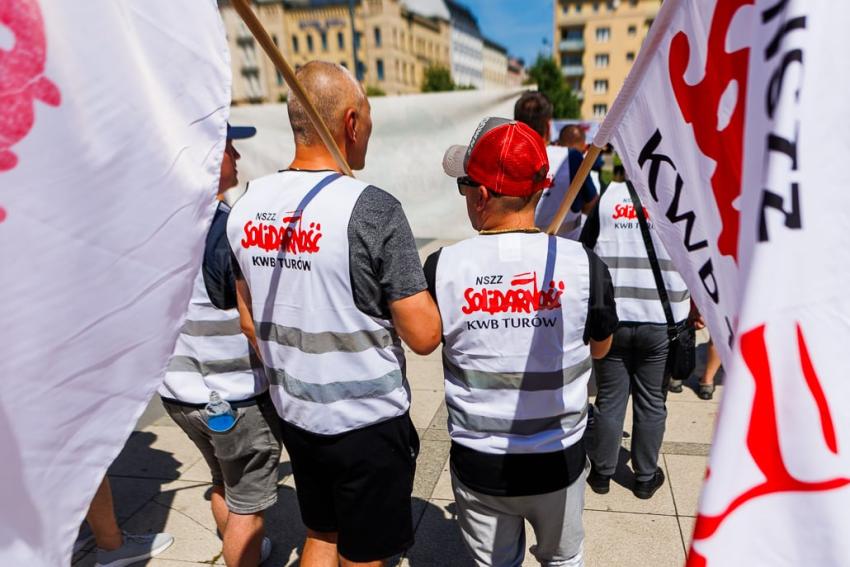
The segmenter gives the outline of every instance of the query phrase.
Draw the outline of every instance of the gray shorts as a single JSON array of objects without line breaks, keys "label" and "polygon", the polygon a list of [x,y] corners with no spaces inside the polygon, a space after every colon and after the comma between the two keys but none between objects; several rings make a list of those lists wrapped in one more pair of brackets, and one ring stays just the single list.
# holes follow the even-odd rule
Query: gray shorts
[{"label": "gray shorts", "polygon": [[467,487],[452,473],[452,484],[458,511],[458,521],[464,541],[476,565],[482,567],[518,567],[522,565],[525,553],[525,520],[531,523],[537,542],[530,550],[540,564],[547,567],[583,567],[583,532],[582,517],[586,478],[590,463],[572,484],[560,490],[545,494],[526,496],[493,496],[479,493]]},{"label": "gray shorts", "polygon": [[164,407],[173,420],[179,425],[200,450],[210,469],[213,485],[225,486],[225,500],[230,511],[239,514],[253,514],[269,508],[277,501],[278,466],[281,452],[281,437],[279,419],[270,398],[266,395],[260,398],[256,405],[236,408],[237,420],[233,428],[221,434],[207,429],[202,409],[180,405],[163,400]]}]

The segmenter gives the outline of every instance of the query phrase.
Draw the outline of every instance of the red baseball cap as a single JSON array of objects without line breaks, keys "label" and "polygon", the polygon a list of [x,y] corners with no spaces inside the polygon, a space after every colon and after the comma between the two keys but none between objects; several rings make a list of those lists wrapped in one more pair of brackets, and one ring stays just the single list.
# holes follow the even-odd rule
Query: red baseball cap
[{"label": "red baseball cap", "polygon": [[505,195],[523,197],[531,195],[547,187],[550,183],[547,177],[549,166],[545,145],[541,136],[525,124],[512,120],[490,117],[480,122],[468,146],[452,145],[446,152],[443,159],[443,168],[447,175],[457,178],[467,177],[495,192]]}]

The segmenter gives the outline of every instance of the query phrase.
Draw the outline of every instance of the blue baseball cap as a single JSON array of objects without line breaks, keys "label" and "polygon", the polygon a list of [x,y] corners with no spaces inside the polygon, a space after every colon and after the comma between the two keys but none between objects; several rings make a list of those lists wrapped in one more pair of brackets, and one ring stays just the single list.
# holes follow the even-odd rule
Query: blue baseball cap
[{"label": "blue baseball cap", "polygon": [[236,140],[245,139],[253,137],[256,133],[256,128],[251,126],[231,126],[228,122],[227,129],[227,138],[232,140]]}]

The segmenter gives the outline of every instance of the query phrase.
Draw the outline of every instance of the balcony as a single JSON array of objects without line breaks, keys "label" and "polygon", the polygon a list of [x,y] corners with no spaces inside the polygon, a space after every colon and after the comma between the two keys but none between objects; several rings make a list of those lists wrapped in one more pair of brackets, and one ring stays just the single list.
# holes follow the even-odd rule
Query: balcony
[{"label": "balcony", "polygon": [[562,66],[562,72],[563,76],[568,78],[575,77],[580,77],[584,75],[583,65],[579,64],[575,64],[569,65],[570,64]]},{"label": "balcony", "polygon": [[584,51],[585,45],[583,38],[569,38],[561,41],[559,45],[559,50],[563,52]]}]

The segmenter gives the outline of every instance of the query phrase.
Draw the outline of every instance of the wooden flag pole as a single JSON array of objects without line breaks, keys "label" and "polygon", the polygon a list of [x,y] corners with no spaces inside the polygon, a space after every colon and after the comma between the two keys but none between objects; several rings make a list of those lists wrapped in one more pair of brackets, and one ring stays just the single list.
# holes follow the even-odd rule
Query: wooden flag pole
[{"label": "wooden flag pole", "polygon": [[585,181],[603,148],[599,147],[595,145],[591,145],[586,154],[578,170],[574,176],[554,218],[545,231],[549,234],[556,234],[564,220],[578,193]]},{"label": "wooden flag pole", "polygon": [[263,49],[270,58],[277,70],[281,73],[292,92],[304,106],[309,118],[324,144],[330,152],[340,168],[346,175],[354,177],[353,173],[326,125],[302,86],[296,77],[294,71],[282,55],[265,29],[249,5],[249,0],[230,0],[233,6]]}]

